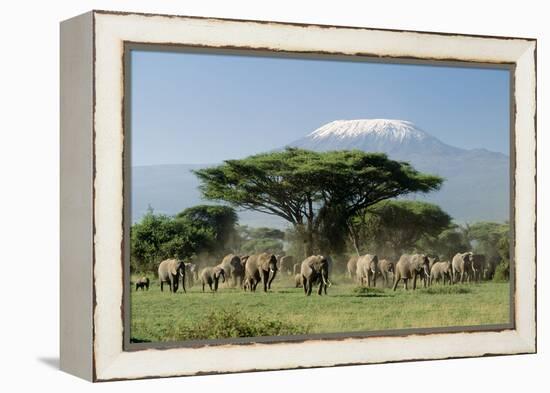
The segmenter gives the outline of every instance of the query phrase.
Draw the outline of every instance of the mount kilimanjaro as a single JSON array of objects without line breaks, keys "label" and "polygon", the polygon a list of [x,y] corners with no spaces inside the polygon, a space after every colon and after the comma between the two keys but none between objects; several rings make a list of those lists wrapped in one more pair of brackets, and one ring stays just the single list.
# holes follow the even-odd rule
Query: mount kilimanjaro
[{"label": "mount kilimanjaro", "polygon": [[[337,120],[324,125],[302,138],[288,144],[287,146],[319,151],[354,149],[362,150],[366,152],[384,152],[392,159],[409,162],[416,169],[423,172],[439,175],[446,178],[441,190],[427,194],[406,195],[407,199],[424,200],[438,204],[459,223],[483,220],[504,221],[509,219],[509,157],[504,154],[481,149],[467,150],[448,145],[407,121],[380,119],[361,119],[359,120]],[[150,205],[159,213],[174,214],[186,208],[197,204],[210,202],[202,200],[198,188],[199,182],[190,170],[210,165],[178,165],[141,166],[132,168],[132,222],[138,221]],[[283,219],[254,212],[239,212],[240,223],[245,225],[284,227]]]}]

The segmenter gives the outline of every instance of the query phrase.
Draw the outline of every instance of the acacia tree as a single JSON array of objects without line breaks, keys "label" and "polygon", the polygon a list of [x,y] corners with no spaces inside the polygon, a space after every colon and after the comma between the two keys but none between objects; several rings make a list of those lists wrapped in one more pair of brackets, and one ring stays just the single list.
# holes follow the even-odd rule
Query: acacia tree
[{"label": "acacia tree", "polygon": [[360,211],[383,200],[414,192],[428,192],[439,188],[443,180],[439,177],[418,172],[407,163],[390,160],[384,153],[366,153],[358,150],[348,151],[316,152],[292,148],[282,151],[260,154],[237,160],[229,160],[218,166],[194,171],[202,183],[200,189],[207,199],[226,201],[235,206],[278,216],[292,224],[296,232],[300,234],[306,244],[306,255],[312,255],[314,248],[314,237],[319,210],[327,212],[337,210],[344,221],[357,249],[357,238],[353,232],[352,218]]}]

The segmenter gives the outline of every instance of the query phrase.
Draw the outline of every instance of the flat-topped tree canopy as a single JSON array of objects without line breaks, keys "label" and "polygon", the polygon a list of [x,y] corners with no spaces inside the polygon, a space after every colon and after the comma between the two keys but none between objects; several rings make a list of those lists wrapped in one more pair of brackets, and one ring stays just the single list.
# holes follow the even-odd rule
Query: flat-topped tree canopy
[{"label": "flat-topped tree canopy", "polygon": [[314,223],[320,209],[336,208],[345,222],[359,211],[383,200],[414,192],[427,192],[439,189],[443,181],[440,177],[419,172],[407,163],[392,160],[382,153],[367,153],[357,150],[349,150],[318,152],[293,148],[288,148],[281,151],[263,153],[236,160],[228,160],[217,166],[194,171],[202,183],[200,189],[206,199],[225,201],[235,206],[282,217],[306,235],[307,249],[310,254],[313,250],[313,241]]}]

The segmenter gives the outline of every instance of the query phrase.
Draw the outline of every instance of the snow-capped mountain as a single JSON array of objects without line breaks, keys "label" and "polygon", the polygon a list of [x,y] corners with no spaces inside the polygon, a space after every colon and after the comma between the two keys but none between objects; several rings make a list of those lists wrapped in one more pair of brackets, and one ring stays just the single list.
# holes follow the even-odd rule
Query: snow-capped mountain
[{"label": "snow-capped mountain", "polygon": [[374,139],[385,139],[401,143],[407,140],[423,140],[430,137],[428,134],[414,126],[411,122],[399,120],[377,119],[360,119],[358,120],[337,120],[326,124],[308,135],[315,140],[320,140],[326,138],[337,138],[341,140],[357,138],[358,137],[371,137]]},{"label": "snow-capped mountain", "polygon": [[417,149],[450,153],[456,152],[456,148],[445,144],[408,121],[381,119],[361,119],[357,120],[337,120],[326,124],[300,139],[289,144],[289,146],[298,147],[320,151],[351,149],[357,149],[367,151],[380,151],[388,154]]}]

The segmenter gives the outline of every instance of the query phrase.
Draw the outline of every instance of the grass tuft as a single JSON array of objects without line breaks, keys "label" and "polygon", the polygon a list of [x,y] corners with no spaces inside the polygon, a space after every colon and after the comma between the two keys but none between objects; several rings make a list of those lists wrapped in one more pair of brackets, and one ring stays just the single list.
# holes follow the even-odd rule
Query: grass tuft
[{"label": "grass tuft", "polygon": [[471,288],[455,285],[447,285],[445,286],[433,286],[426,288],[422,288],[416,289],[420,292],[418,293],[434,295],[443,294],[467,294],[472,292]]},{"label": "grass tuft", "polygon": [[358,286],[353,289],[353,294],[354,292],[355,296],[362,297],[376,297],[387,296],[384,290],[379,288],[375,288]]}]

